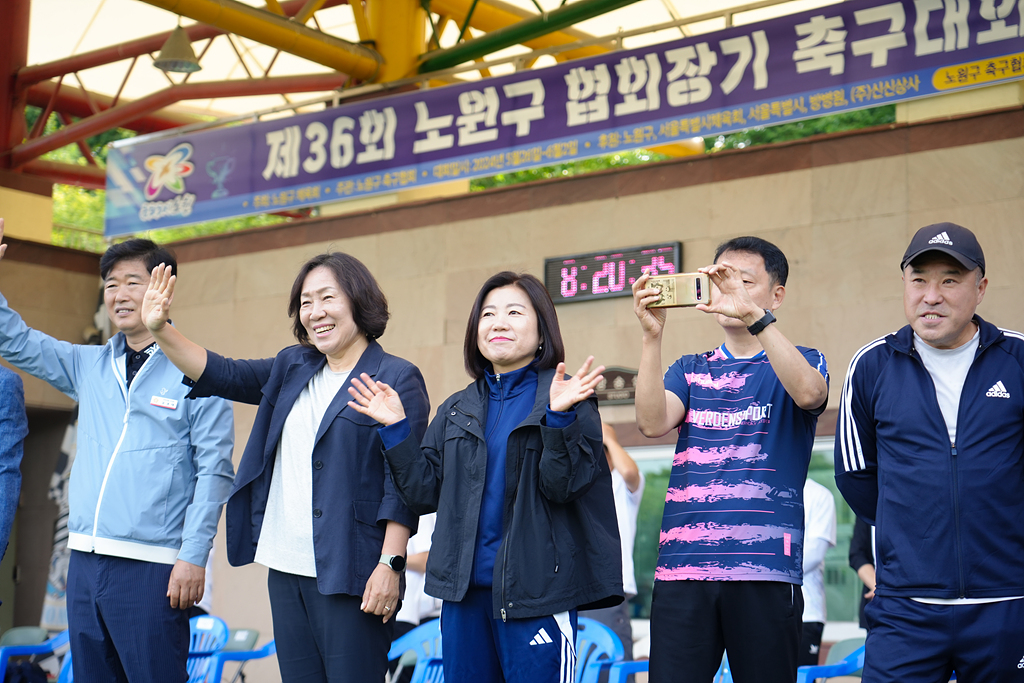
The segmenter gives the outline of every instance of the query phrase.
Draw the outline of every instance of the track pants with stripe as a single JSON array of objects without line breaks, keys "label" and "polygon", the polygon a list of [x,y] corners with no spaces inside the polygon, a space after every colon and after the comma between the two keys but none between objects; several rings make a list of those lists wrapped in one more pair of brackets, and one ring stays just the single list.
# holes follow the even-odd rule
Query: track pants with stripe
[{"label": "track pants with stripe", "polygon": [[570,683],[575,680],[577,615],[575,610],[550,616],[502,621],[493,617],[492,595],[491,588],[470,587],[462,602],[443,602],[441,626],[444,679],[446,683],[478,683],[482,681],[497,683]]},{"label": "track pants with stripe", "polygon": [[867,605],[865,612],[869,628],[866,645],[866,658],[863,676],[864,683],[945,683],[955,669],[959,681],[967,683],[1024,683],[1024,599],[978,604],[933,605],[920,603],[911,599],[876,595]]}]

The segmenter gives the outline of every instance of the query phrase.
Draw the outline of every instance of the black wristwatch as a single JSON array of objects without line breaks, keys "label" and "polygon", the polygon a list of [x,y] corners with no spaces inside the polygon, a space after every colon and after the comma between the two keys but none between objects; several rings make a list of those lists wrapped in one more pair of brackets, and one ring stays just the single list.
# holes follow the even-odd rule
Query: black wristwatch
[{"label": "black wristwatch", "polygon": [[406,566],[406,558],[400,555],[394,555],[382,554],[380,557],[379,563],[387,566],[395,572],[401,572],[405,570]]},{"label": "black wristwatch", "polygon": [[755,336],[764,330],[769,325],[776,322],[776,318],[769,309],[764,309],[765,315],[760,319],[746,328],[750,334]]}]

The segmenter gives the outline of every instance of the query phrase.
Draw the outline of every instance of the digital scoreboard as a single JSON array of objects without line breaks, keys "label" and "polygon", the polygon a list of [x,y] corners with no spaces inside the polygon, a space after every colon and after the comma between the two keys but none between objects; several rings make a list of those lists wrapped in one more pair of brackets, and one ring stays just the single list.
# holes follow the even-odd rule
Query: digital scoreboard
[{"label": "digital scoreboard", "polygon": [[682,255],[681,242],[674,242],[655,245],[545,259],[545,286],[555,304],[632,295],[631,286],[647,270],[652,274],[674,274],[680,272]]}]

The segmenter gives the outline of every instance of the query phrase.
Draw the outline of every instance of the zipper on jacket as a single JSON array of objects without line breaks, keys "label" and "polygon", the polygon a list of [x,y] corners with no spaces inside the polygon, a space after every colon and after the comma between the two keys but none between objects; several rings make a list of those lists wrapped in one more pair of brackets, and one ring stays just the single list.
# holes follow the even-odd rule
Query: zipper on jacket
[{"label": "zipper on jacket", "polygon": [[955,533],[955,537],[957,549],[957,554],[959,589],[959,598],[966,597],[962,552],[959,501],[957,451],[955,443],[951,443],[951,458],[953,494]]},{"label": "zipper on jacket", "polygon": [[137,386],[138,381],[145,371],[152,356],[144,363],[132,384],[126,388],[124,380],[116,367],[117,356],[112,353],[111,364],[114,375],[125,399],[126,405],[123,421],[122,432],[108,462],[101,485],[96,504],[92,535],[92,548],[94,552],[98,529],[98,522],[101,506],[114,461],[119,453],[127,432],[127,424],[131,409],[130,399],[133,386]]},{"label": "zipper on jacket", "polygon": [[[501,383],[501,374],[495,374],[495,380],[497,385],[499,400],[499,407],[492,431],[497,428],[497,427],[500,422],[500,418],[503,411],[505,399]],[[485,433],[484,438],[485,442],[490,435],[491,434]]]},{"label": "zipper on jacket", "polygon": [[[500,612],[503,623],[506,621],[506,597],[505,594],[507,582],[506,574],[507,566],[508,548],[510,544],[510,537],[514,515],[514,509],[516,501],[516,494],[518,490],[519,470],[519,462],[517,457],[514,472],[514,484],[511,504],[508,511],[508,533],[503,539],[503,551],[501,581],[501,607]],[[512,603],[508,603],[507,606],[511,607]],[[506,462],[507,460],[507,450],[506,452]]]}]

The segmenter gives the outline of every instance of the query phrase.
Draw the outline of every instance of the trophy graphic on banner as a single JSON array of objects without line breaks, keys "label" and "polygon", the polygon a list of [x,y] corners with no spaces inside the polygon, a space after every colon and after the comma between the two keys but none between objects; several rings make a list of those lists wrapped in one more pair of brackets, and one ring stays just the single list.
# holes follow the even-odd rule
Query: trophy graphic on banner
[{"label": "trophy graphic on banner", "polygon": [[212,192],[211,197],[215,199],[228,196],[229,192],[224,186],[224,182],[233,170],[235,165],[234,157],[217,157],[207,162],[206,167],[207,173],[216,185],[216,189]]}]

